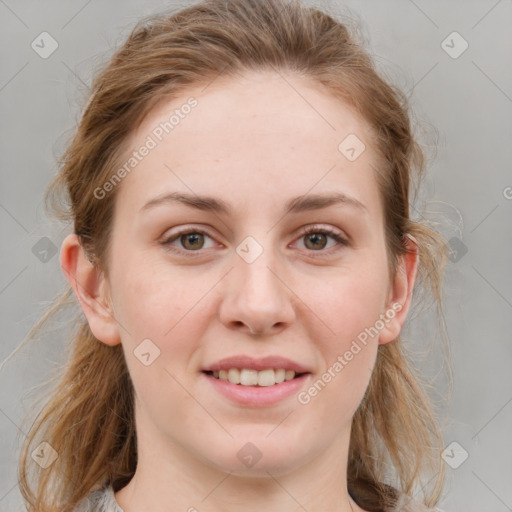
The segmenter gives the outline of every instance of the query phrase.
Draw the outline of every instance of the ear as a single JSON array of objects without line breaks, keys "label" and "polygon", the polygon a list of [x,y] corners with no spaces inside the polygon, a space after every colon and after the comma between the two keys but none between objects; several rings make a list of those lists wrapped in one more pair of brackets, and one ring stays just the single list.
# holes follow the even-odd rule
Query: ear
[{"label": "ear", "polygon": [[97,339],[109,345],[116,345],[121,342],[117,323],[114,317],[109,294],[108,282],[103,272],[89,260],[76,234],[70,234],[63,241],[60,254],[60,264],[64,274],[71,286],[87,319],[88,323],[93,334]]},{"label": "ear", "polygon": [[404,234],[404,243],[406,246],[406,253],[399,257],[398,267],[388,295],[388,300],[384,322],[385,326],[381,331],[379,335],[379,344],[386,344],[396,339],[399,335],[405,322],[412,300],[412,294],[418,269],[419,249],[416,239],[408,234]]}]

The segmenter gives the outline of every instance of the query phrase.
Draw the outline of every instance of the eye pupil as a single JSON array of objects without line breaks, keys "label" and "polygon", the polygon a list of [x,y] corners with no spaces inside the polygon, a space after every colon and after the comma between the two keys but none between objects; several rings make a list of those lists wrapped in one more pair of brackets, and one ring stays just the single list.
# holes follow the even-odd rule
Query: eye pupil
[{"label": "eye pupil", "polygon": [[[327,238],[325,234],[321,233],[313,233],[306,236],[306,247],[314,249],[316,249],[320,248],[320,249],[324,248],[327,240],[325,239]],[[311,240],[313,244],[313,247],[309,247],[308,244]],[[318,245],[318,241],[323,242]]]},{"label": "eye pupil", "polygon": [[[204,236],[200,233],[189,233],[181,236],[181,241],[183,245],[186,249],[190,249],[192,250],[197,249],[201,249],[204,241],[202,238]],[[203,243],[199,244],[199,246],[195,245],[194,244],[198,242],[198,240],[203,242]],[[191,242],[191,244],[188,243]]]}]

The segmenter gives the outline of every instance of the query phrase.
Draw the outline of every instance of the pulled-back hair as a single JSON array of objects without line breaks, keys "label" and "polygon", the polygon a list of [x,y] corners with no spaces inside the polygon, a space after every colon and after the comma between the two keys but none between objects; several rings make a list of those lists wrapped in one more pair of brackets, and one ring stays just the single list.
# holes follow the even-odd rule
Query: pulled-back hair
[{"label": "pulled-back hair", "polygon": [[[206,0],[171,14],[167,13],[142,20],[94,80],[88,102],[73,139],[61,159],[59,171],[47,191],[47,206],[64,221],[71,221],[89,257],[106,273],[114,207],[118,186],[99,201],[93,192],[109,180],[119,165],[128,138],[158,101],[184,95],[188,88],[213,81],[217,76],[235,77],[248,70],[292,72],[317,84],[352,107],[375,132],[375,148],[381,158],[374,171],[384,206],[385,234],[391,277],[397,269],[398,258],[408,250],[403,235],[412,234],[419,248],[419,272],[415,287],[432,296],[441,312],[442,273],[446,262],[443,237],[426,224],[411,219],[409,208],[414,183],[420,183],[425,167],[423,152],[413,135],[407,98],[381,78],[372,60],[347,26],[327,13],[293,0]],[[70,357],[26,438],[20,458],[19,474],[20,490],[31,512],[67,511],[96,488],[110,482],[116,492],[126,485],[135,473],[137,458],[133,386],[128,372],[121,345],[109,346],[95,339],[84,316],[80,311],[70,340]],[[367,391],[353,419],[348,462],[348,490],[358,504],[370,511],[385,510],[402,493],[412,494],[425,477],[424,504],[431,506],[438,502],[443,485],[442,438],[431,403],[415,372],[401,337],[379,347],[375,366]],[[30,455],[39,442],[47,441],[59,456],[46,470],[36,466]],[[75,302],[70,286],[31,331],[30,338],[49,318]]]}]

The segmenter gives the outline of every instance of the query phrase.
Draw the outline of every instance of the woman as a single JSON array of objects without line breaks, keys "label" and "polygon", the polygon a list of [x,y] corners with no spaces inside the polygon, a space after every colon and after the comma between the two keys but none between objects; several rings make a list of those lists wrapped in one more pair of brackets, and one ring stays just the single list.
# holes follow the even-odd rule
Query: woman
[{"label": "woman", "polygon": [[[54,199],[67,194],[70,208],[61,212],[75,227],[61,246],[61,266],[70,285],[53,311],[67,303],[72,290],[82,310],[66,371],[28,436],[20,463],[20,488],[30,510],[189,511],[251,510],[396,511],[428,510],[438,502],[443,485],[442,438],[429,402],[409,367],[400,338],[416,285],[431,290],[438,302],[445,256],[442,237],[409,217],[409,196],[414,171],[419,178],[423,169],[422,153],[412,135],[405,100],[375,72],[371,60],[343,24],[324,13],[296,2],[255,0],[207,0],[173,14],[142,21],[94,82],[90,99],[49,195]],[[36,446],[48,463],[37,468],[31,455]],[[430,479],[422,497],[416,492],[424,477]],[[36,470],[37,489],[29,487],[31,470]]]}]

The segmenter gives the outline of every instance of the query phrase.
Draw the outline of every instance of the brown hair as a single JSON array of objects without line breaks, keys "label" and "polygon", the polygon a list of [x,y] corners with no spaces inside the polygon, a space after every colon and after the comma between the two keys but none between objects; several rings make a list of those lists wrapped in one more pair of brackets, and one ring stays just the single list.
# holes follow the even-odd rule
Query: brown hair
[{"label": "brown hair", "polygon": [[[420,182],[425,169],[423,153],[412,132],[406,97],[381,78],[368,54],[347,27],[327,13],[301,4],[298,0],[205,0],[171,15],[165,14],[142,20],[93,83],[90,99],[71,143],[61,160],[60,170],[47,192],[48,203],[61,219],[72,221],[86,251],[105,273],[116,188],[99,201],[93,191],[110,179],[120,162],[126,139],[162,97],[176,97],[192,86],[209,83],[219,75],[233,77],[245,70],[291,71],[309,79],[352,106],[374,130],[376,149],[383,158],[375,172],[384,205],[386,241],[392,276],[397,268],[398,257],[406,251],[403,234],[411,234],[419,244],[420,264],[416,288],[432,294],[442,317],[441,290],[443,269],[446,262],[443,237],[425,224],[410,219],[409,204],[414,177]],[[61,375],[57,375],[48,399],[29,432],[20,457],[19,478],[21,492],[31,511],[69,510],[93,490],[109,482],[116,491],[128,483],[135,471],[137,456],[133,400],[135,395],[120,344],[112,347],[97,341],[79,310],[76,330],[69,340],[71,354]],[[407,350],[400,338],[379,347],[376,364],[365,396],[353,419],[348,466],[348,489],[357,504],[371,511],[387,510],[401,493],[413,494],[423,477],[430,478],[430,487],[424,487],[424,504],[431,506],[438,502],[443,484],[442,439],[432,406],[409,360]],[[29,454],[44,439],[59,455],[48,469],[37,468]],[[26,338],[30,338],[53,314],[76,302],[69,286]],[[32,477],[38,485],[34,490],[29,484]]]}]

